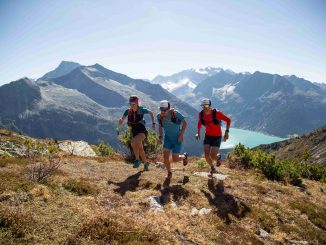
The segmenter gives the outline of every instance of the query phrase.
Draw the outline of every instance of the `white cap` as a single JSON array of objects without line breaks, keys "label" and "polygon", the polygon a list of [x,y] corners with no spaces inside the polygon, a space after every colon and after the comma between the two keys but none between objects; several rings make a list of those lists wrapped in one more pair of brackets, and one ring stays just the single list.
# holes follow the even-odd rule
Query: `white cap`
[{"label": "white cap", "polygon": [[210,104],[210,99],[204,98],[206,99],[202,99],[201,104],[202,105],[210,105],[211,103]]},{"label": "white cap", "polygon": [[168,108],[169,106],[169,102],[166,100],[162,100],[161,102],[160,100],[159,107],[160,108]]}]

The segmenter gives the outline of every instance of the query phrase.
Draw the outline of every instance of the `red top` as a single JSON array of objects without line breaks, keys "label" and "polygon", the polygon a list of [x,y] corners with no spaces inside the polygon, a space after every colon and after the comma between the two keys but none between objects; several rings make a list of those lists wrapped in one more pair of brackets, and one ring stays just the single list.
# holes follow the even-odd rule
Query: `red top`
[{"label": "red top", "polygon": [[[212,136],[222,136],[222,132],[221,127],[213,123],[213,112],[212,110],[209,114],[203,113],[204,115],[203,120],[204,118],[205,126],[205,135]],[[221,112],[217,110],[216,111],[216,119],[225,121],[227,124],[227,128],[229,128],[231,123],[231,119]],[[202,125],[200,118],[200,114],[199,112],[198,119],[198,131],[201,129]]]}]

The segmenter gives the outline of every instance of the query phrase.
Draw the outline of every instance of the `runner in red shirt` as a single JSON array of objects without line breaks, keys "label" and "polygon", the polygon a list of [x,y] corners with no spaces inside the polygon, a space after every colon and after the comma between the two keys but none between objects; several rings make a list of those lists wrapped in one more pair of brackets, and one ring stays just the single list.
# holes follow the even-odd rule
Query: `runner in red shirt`
[{"label": "runner in red shirt", "polygon": [[220,159],[219,150],[221,143],[222,137],[221,122],[222,120],[226,122],[226,129],[224,135],[224,142],[229,138],[229,130],[231,122],[231,119],[221,112],[215,109],[211,109],[211,100],[207,99],[203,99],[201,105],[203,109],[199,114],[198,119],[198,127],[196,137],[197,140],[200,140],[200,131],[202,126],[205,126],[205,137],[203,142],[204,148],[205,158],[207,162],[211,167],[210,174],[218,173],[217,172],[213,162],[216,162],[217,167],[221,165]]}]

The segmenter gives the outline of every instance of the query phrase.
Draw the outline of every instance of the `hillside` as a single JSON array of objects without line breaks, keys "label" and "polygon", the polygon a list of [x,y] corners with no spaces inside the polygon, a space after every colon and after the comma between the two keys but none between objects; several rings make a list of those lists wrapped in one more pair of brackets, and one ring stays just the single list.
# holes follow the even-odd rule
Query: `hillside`
[{"label": "hillside", "polygon": [[[33,158],[9,158],[2,155],[0,163],[0,240],[5,244],[27,243],[32,244],[170,244],[322,244],[326,244],[326,198],[324,193],[326,185],[314,181],[304,180],[305,189],[267,180],[259,172],[229,169],[226,161],[220,169],[221,177],[226,177],[225,180],[211,179],[194,175],[195,172],[207,172],[208,168],[199,164],[201,159],[193,158],[185,169],[178,164],[174,165],[173,179],[169,185],[163,183],[165,170],[156,167],[152,164],[149,172],[144,172],[139,169],[135,169],[116,154],[110,157],[80,157],[60,152],[61,167],[46,180],[39,182],[31,180],[26,173],[27,165],[45,160],[37,155]],[[1,147],[18,148],[27,137],[1,130],[0,139]],[[47,144],[49,141],[30,139],[41,144]]]},{"label": "hillside", "polygon": [[270,144],[266,145],[262,145],[258,147],[264,151],[274,154],[279,159],[301,158],[304,151],[307,150],[310,156],[308,160],[311,163],[318,163],[326,165],[326,125],[316,131],[284,141]]}]

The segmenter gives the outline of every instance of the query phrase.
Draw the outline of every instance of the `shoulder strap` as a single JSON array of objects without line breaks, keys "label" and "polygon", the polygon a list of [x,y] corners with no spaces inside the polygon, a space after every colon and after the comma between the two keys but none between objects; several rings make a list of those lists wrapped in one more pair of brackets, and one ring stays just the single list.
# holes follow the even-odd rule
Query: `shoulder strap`
[{"label": "shoulder strap", "polygon": [[163,116],[159,115],[158,119],[160,126],[164,127],[163,126],[162,119],[162,117]]},{"label": "shoulder strap", "polygon": [[221,121],[219,120],[217,120],[216,115],[217,111],[214,107],[212,114],[212,116],[214,124],[220,126],[221,125]]},{"label": "shoulder strap", "polygon": [[204,116],[204,112],[203,109],[200,113],[200,120],[202,125],[205,126]]},{"label": "shoulder strap", "polygon": [[176,111],[173,107],[171,110],[171,121],[176,124],[181,124],[182,120],[181,121],[179,117],[178,119],[176,112],[177,114],[177,109]]},{"label": "shoulder strap", "polygon": [[171,111],[171,121],[174,123],[178,122],[177,121],[176,112],[174,108],[172,108]]}]

